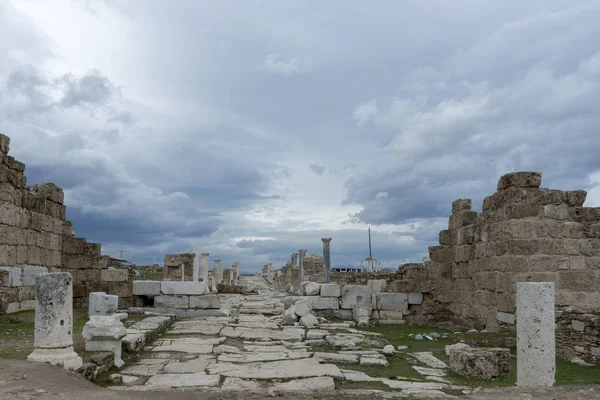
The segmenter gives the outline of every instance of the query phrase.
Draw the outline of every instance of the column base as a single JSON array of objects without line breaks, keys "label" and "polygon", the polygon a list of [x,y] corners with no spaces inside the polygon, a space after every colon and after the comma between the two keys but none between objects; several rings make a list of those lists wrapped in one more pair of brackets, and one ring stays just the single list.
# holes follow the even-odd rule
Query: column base
[{"label": "column base", "polygon": [[49,363],[53,365],[60,365],[69,370],[76,370],[83,365],[82,358],[77,355],[72,346],[64,348],[47,349],[45,348],[36,348],[27,358],[28,361],[43,363]]}]

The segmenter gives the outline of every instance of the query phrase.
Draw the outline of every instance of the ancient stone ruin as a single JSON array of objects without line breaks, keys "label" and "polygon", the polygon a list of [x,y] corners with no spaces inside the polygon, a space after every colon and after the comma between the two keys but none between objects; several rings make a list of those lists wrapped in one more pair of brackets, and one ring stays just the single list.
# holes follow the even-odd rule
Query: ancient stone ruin
[{"label": "ancient stone ruin", "polygon": [[[519,172],[501,176],[497,192],[485,198],[481,214],[472,210],[471,199],[454,200],[447,230],[439,232],[439,245],[429,247],[430,261],[400,265],[396,272],[371,271],[351,272],[332,269],[332,238],[321,238],[322,254],[307,254],[308,249],[293,250],[285,266],[275,270],[271,262],[264,262],[256,276],[241,276],[238,261],[228,265],[197,248],[165,256],[162,280],[136,280],[134,270],[122,268],[101,253],[101,246],[74,236],[73,225],[66,218],[62,190],[51,183],[26,186],[25,166],[8,155],[9,138],[0,134],[0,314],[35,309],[35,350],[28,356],[31,361],[52,363],[78,372],[93,381],[114,366],[119,370],[108,378],[110,385],[135,390],[205,387],[236,393],[255,392],[272,396],[334,392],[344,382],[375,382],[406,395],[441,397],[466,389],[452,380],[458,376],[468,379],[506,379],[510,371],[510,350],[503,347],[478,347],[459,342],[445,347],[447,359],[439,358],[432,352],[392,346],[382,334],[359,328],[388,324],[400,330],[403,325],[450,323],[466,329],[457,332],[516,330],[517,384],[526,388],[555,385],[555,355],[584,364],[600,363],[599,317],[600,209],[583,207],[586,192],[541,189],[541,173]],[[350,367],[354,365],[386,369],[399,352],[417,378],[372,376]],[[88,309],[89,319],[81,332],[86,350],[95,354],[82,361],[73,348],[73,307]],[[411,335],[413,341],[436,341],[441,335],[433,332]],[[139,321],[127,321],[132,313],[144,317]]]}]

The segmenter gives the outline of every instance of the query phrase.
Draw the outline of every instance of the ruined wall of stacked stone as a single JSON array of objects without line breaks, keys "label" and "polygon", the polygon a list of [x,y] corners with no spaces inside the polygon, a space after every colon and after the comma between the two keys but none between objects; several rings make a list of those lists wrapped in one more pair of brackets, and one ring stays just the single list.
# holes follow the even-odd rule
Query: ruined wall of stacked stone
[{"label": "ruined wall of stacked stone", "polygon": [[324,283],[325,275],[324,260],[323,256],[311,254],[304,257],[304,281],[311,281],[320,283]]},{"label": "ruined wall of stacked stone", "polygon": [[[194,253],[178,253],[172,254],[165,255],[164,259],[163,280],[188,281],[193,281],[193,263],[195,255]],[[183,266],[184,279],[182,279],[182,264]]]},{"label": "ruined wall of stacked stone", "polygon": [[66,213],[63,191],[54,184],[48,183],[31,186],[26,185],[25,165],[9,155],[10,140],[7,136],[0,134],[0,312],[12,312],[34,308],[35,301],[34,284],[37,273],[49,271],[54,272],[59,271],[72,272],[74,284],[74,307],[86,307],[90,291],[102,291],[129,296],[129,300],[125,299],[119,303],[127,307],[127,302],[131,300],[131,284],[127,271],[109,270],[108,257],[101,257],[99,244],[88,243],[83,239],[74,237],[72,222],[65,221]]},{"label": "ruined wall of stacked stone", "polygon": [[[485,198],[481,215],[471,209],[471,200],[459,199],[453,203],[448,229],[440,232],[440,245],[429,247],[431,262],[426,263],[426,271],[415,271],[424,287],[420,291],[429,292],[438,306],[436,313],[443,317],[449,311],[456,322],[478,327],[494,328],[501,324],[514,324],[516,282],[556,282],[556,305],[568,305],[584,311],[597,311],[600,307],[600,293],[598,289],[600,266],[600,208],[582,207],[586,197],[586,191],[563,191],[540,188],[542,174],[524,172],[504,175],[499,181],[497,192]],[[407,274],[410,267],[404,269]]]}]

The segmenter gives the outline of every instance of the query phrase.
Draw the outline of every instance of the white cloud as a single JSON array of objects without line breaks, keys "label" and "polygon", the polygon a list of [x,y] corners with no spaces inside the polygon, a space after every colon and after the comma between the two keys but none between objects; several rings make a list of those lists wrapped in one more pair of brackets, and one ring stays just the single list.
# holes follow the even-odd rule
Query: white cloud
[{"label": "white cloud", "polygon": [[388,198],[389,194],[388,192],[378,192],[375,197],[375,198],[379,200],[380,199],[384,199]]},{"label": "white cloud", "polygon": [[271,54],[266,56],[263,64],[261,67],[266,71],[278,75],[288,77],[292,75],[308,73],[312,71],[314,67],[312,58],[310,56],[286,58],[278,54]]},{"label": "white cloud", "polygon": [[370,120],[377,115],[378,111],[377,104],[376,100],[372,100],[355,108],[353,115],[353,119],[360,125],[365,123]]}]

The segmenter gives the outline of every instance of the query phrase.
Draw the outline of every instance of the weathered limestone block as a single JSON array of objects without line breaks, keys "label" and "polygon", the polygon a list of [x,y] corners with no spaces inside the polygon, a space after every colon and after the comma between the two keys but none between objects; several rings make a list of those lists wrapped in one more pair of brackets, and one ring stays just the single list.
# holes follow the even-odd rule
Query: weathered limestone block
[{"label": "weathered limestone block", "polygon": [[331,284],[321,284],[320,296],[323,297],[341,297],[341,287],[339,284],[333,283],[329,283]]},{"label": "weathered limestone block", "polygon": [[468,226],[476,224],[478,215],[477,211],[468,211],[464,210],[462,211],[458,211],[450,216],[449,221],[449,229],[454,230]]},{"label": "weathered limestone block", "polygon": [[504,378],[508,377],[510,368],[510,350],[503,348],[473,348],[469,347],[451,350],[449,354],[449,366],[451,371],[460,375],[473,379],[489,379]]},{"label": "weathered limestone block", "polygon": [[28,360],[36,362],[48,362],[69,369],[78,369],[82,364],[82,359],[74,352],[72,335],[73,325],[72,317],[73,313],[72,303],[73,299],[73,281],[70,273],[59,272],[61,273],[42,273],[36,277],[36,307],[35,316],[34,351],[28,356]]},{"label": "weathered limestone block", "polygon": [[144,296],[153,297],[161,294],[161,281],[133,281],[133,295],[140,296]]},{"label": "weathered limestone block", "polygon": [[[367,302],[371,305],[372,294],[372,290],[368,286],[354,285],[345,285],[342,289],[342,303],[341,308],[346,309],[353,309],[356,304],[360,303]],[[313,306],[314,309],[314,303]]]},{"label": "weathered limestone block", "polygon": [[449,261],[452,262],[454,258],[453,246],[430,246],[429,249],[430,260],[441,263]]},{"label": "weathered limestone block", "polygon": [[548,386],[553,386],[555,382],[555,317],[554,282],[517,282],[517,386],[533,387]]},{"label": "weathered limestone block", "polygon": [[337,297],[318,297],[313,299],[311,305],[313,310],[338,310],[340,307],[339,301]]},{"label": "weathered limestone block", "polygon": [[165,295],[160,295],[155,297],[154,298],[154,306],[158,308],[159,307],[185,309],[189,308],[189,296]]},{"label": "weathered limestone block", "polygon": [[536,188],[540,187],[542,178],[541,173],[537,172],[513,172],[515,173],[504,174],[500,179],[498,183],[497,190],[502,190],[511,187],[532,188]]},{"label": "weathered limestone block", "polygon": [[84,327],[82,334],[86,344],[86,351],[111,351],[114,355],[114,366],[121,367],[124,363],[121,357],[122,339],[127,335],[127,331],[122,323],[116,315],[96,315],[91,317]]},{"label": "weathered limestone block", "polygon": [[386,290],[387,283],[385,279],[380,279],[376,280],[368,280],[367,282],[367,286],[371,289],[373,294],[383,292]]},{"label": "weathered limestone block", "polygon": [[418,305],[422,304],[423,300],[423,294],[419,292],[417,293],[410,293],[408,294],[408,298],[407,300],[409,305]]},{"label": "weathered limestone block", "polygon": [[501,312],[497,312],[497,320],[502,323],[513,325],[515,324],[515,315],[511,313]]},{"label": "weathered limestone block", "polygon": [[35,286],[35,279],[39,274],[48,272],[47,268],[42,266],[24,265],[23,268],[23,286]]},{"label": "weathered limestone block", "polygon": [[208,293],[207,287],[204,283],[200,282],[194,282],[172,281],[161,281],[161,293],[167,295],[202,295]]},{"label": "weathered limestone block", "polygon": [[379,310],[388,310],[403,311],[403,312],[408,310],[408,295],[405,293],[375,293],[376,301],[376,308]]},{"label": "weathered limestone block", "polygon": [[321,285],[319,283],[313,282],[307,282],[304,286],[304,292],[306,296],[312,296],[319,295],[321,289]]},{"label": "weathered limestone block", "polygon": [[122,282],[128,280],[128,271],[124,269],[118,269],[113,267],[109,267],[111,268],[101,270],[100,277],[101,281],[110,282]]},{"label": "weathered limestone block", "polygon": [[440,245],[452,245],[452,232],[449,230],[441,230],[439,234],[439,241]]},{"label": "weathered limestone block", "polygon": [[200,296],[189,296],[189,308],[210,309],[220,309],[221,307],[220,301],[218,295],[214,294],[208,294]]},{"label": "weathered limestone block", "polygon": [[318,321],[316,317],[309,313],[300,318],[301,325],[308,329],[312,329],[314,328],[318,325]]},{"label": "weathered limestone block", "polygon": [[452,212],[453,214],[460,211],[471,211],[472,201],[471,199],[462,199],[460,198],[452,202]]},{"label": "weathered limestone block", "polygon": [[116,312],[118,308],[118,303],[119,297],[114,295],[109,295],[103,292],[92,292],[89,296],[89,303],[88,316],[103,316],[112,314]]},{"label": "weathered limestone block", "polygon": [[[23,282],[22,277],[22,269],[19,267],[8,267],[2,266],[1,265],[0,270],[4,270],[9,272],[10,276],[9,281],[9,287],[18,287],[22,286]],[[8,253],[8,249],[2,249],[2,246],[0,246],[0,252],[5,250],[7,254]]]},{"label": "weathered limestone block", "polygon": [[301,299],[303,300],[299,300],[294,303],[295,310],[296,316],[297,314],[300,318],[310,313],[312,309],[312,299]]},{"label": "weathered limestone block", "polygon": [[298,319],[298,315],[296,314],[296,310],[294,304],[284,311],[283,317],[285,324],[289,325],[293,325]]}]

